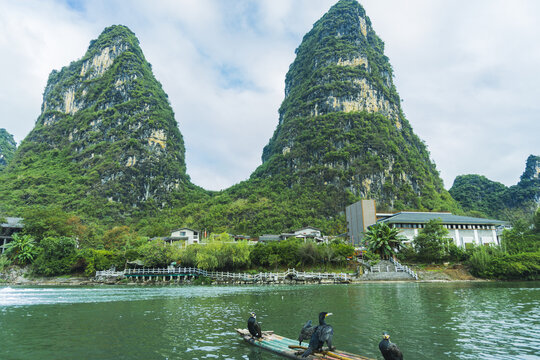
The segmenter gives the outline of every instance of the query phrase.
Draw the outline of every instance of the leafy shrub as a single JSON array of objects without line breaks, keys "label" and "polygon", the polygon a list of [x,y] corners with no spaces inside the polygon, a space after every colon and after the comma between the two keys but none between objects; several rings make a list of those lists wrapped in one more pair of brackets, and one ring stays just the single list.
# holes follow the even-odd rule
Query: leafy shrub
[{"label": "leafy shrub", "polygon": [[35,245],[35,242],[33,237],[29,235],[24,235],[14,234],[13,239],[8,245],[6,251],[6,256],[16,264],[21,265],[25,265],[32,262],[37,254],[38,250]]},{"label": "leafy shrub", "polygon": [[381,258],[386,259],[394,255],[394,249],[398,250],[402,247],[402,243],[404,239],[399,233],[398,228],[391,228],[387,223],[380,222],[370,227],[365,234],[364,240],[367,242],[367,247],[371,252],[379,254]]},{"label": "leafy shrub", "polygon": [[107,250],[86,249],[81,251],[77,254],[77,259],[75,263],[72,267],[72,271],[84,271],[85,276],[94,276],[96,271],[100,271],[109,269],[114,266],[118,269],[124,268],[126,258],[119,252]]},{"label": "leafy shrub", "polygon": [[76,249],[77,243],[75,239],[68,237],[60,236],[62,237],[47,237],[41,240],[39,247],[39,254],[34,262],[33,266],[34,272],[41,275],[50,276],[68,274],[72,271],[72,267],[76,262]]},{"label": "leafy shrub", "polygon": [[458,246],[453,242],[451,242],[448,247],[448,252],[447,259],[450,261],[458,262],[462,262],[468,260],[469,258],[469,253],[464,249]]},{"label": "leafy shrub", "polygon": [[7,258],[7,256],[0,255],[0,273],[4,271],[6,269],[11,265],[11,261]]},{"label": "leafy shrub", "polygon": [[406,246],[403,246],[399,253],[397,255],[398,260],[401,262],[410,261],[408,262],[413,262],[417,260],[417,254],[415,250],[412,246],[408,245],[404,245]]},{"label": "leafy shrub", "polygon": [[469,260],[472,274],[479,277],[493,279],[510,280],[521,279],[536,280],[540,279],[540,252],[531,253],[509,254],[503,253],[500,249],[494,248],[478,247],[473,252]]}]

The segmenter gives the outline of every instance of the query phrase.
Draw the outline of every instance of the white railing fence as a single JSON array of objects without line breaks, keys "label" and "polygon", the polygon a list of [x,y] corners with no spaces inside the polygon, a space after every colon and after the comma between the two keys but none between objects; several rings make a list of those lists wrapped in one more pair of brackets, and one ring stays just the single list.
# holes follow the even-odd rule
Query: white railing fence
[{"label": "white railing fence", "polygon": [[400,264],[399,261],[396,260],[392,258],[390,258],[390,261],[394,264],[396,272],[402,271],[409,274],[410,275],[416,280],[418,280],[418,276],[415,271],[414,271],[407,266],[405,265]]},{"label": "white railing fence", "polygon": [[346,273],[307,272],[301,272],[294,269],[288,269],[284,272],[260,272],[256,274],[227,272],[211,271],[188,267],[169,267],[167,268],[153,268],[131,269],[126,269],[122,271],[107,270],[103,271],[96,271],[96,278],[127,276],[127,277],[144,276],[176,276],[180,275],[189,276],[203,276],[218,280],[226,280],[249,281],[257,282],[262,281],[281,281],[287,278],[298,280],[321,280],[350,281],[353,275]]}]

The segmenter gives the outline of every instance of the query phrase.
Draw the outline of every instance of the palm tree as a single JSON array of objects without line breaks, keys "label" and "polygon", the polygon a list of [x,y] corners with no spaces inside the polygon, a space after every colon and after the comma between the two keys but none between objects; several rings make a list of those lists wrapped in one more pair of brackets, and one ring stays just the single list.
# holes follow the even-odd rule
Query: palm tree
[{"label": "palm tree", "polygon": [[368,249],[374,253],[379,254],[382,259],[387,259],[393,255],[394,249],[399,250],[402,246],[402,242],[404,239],[399,233],[399,229],[390,227],[385,223],[378,223],[368,228],[365,234],[364,240],[366,241]]}]

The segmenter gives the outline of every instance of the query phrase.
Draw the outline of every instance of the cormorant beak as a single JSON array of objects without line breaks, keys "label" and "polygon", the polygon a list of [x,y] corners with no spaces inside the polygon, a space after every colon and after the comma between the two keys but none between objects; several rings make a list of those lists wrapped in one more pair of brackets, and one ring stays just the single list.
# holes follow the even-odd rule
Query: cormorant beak
[{"label": "cormorant beak", "polygon": [[327,317],[331,315],[333,315],[333,313],[328,313],[324,316]]},{"label": "cormorant beak", "polygon": [[388,340],[390,337],[390,335],[386,334],[384,334],[383,336],[383,340],[384,339]]}]

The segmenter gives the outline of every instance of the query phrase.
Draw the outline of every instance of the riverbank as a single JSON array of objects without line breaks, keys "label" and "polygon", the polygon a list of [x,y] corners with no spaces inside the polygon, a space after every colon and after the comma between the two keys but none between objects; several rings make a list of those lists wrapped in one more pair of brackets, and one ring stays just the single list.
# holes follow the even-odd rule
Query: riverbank
[{"label": "riverbank", "polygon": [[[0,275],[0,285],[54,286],[81,286],[104,285],[150,285],[183,284],[187,285],[194,284],[213,284],[220,285],[224,284],[237,285],[243,284],[246,282],[225,281],[221,281],[206,279],[185,279],[181,281],[162,281],[155,279],[147,281],[131,281],[123,277],[102,278],[78,276],[40,277],[33,276],[28,268],[17,268],[15,267]],[[416,281],[425,282],[479,281],[483,280],[471,275],[463,265],[453,265],[449,266],[437,265],[425,265],[414,268],[418,276],[418,281],[408,277],[403,273],[386,273],[392,276],[384,276],[385,273],[377,274],[369,274],[372,276],[359,276],[350,278],[344,283],[355,284],[369,282],[393,281],[406,282]],[[276,282],[260,283],[264,284],[332,284],[336,281],[320,279],[311,281],[307,280],[302,280],[286,279],[282,281]]]}]

